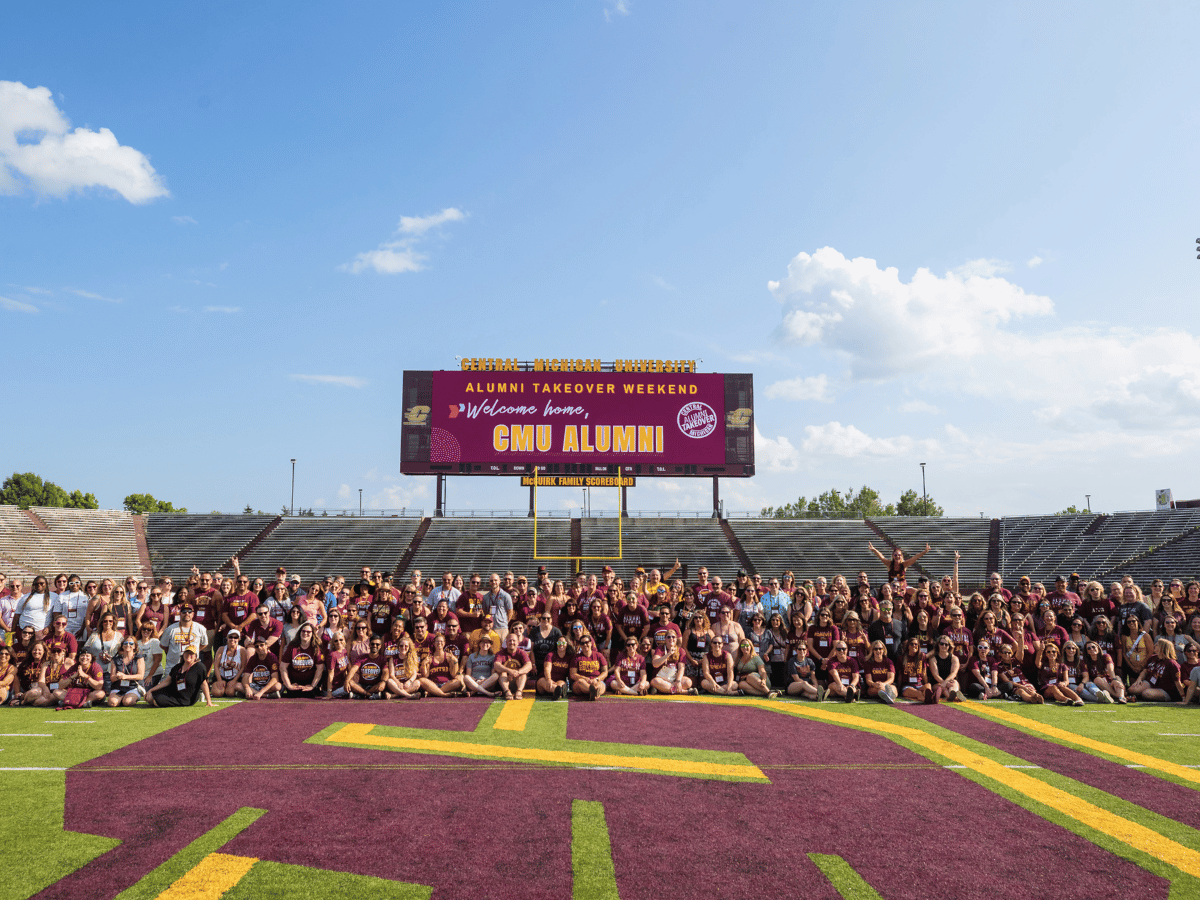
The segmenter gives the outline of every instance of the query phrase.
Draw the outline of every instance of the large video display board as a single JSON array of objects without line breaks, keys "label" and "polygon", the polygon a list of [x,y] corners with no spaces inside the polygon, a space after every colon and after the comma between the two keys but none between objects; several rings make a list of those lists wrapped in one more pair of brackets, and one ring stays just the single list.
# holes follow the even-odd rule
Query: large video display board
[{"label": "large video display board", "polygon": [[754,474],[752,376],[686,372],[544,371],[405,371],[401,473],[409,474],[521,475],[531,473],[535,464],[544,474],[747,477]]}]

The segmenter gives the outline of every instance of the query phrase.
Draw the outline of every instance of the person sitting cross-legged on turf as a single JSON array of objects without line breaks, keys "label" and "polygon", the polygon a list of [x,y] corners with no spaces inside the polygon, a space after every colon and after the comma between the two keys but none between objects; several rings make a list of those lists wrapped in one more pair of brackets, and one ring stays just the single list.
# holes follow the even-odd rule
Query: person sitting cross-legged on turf
[{"label": "person sitting cross-legged on turf", "polygon": [[1035,658],[1040,692],[1047,701],[1053,701],[1062,705],[1083,706],[1083,701],[1075,691],[1070,688],[1067,669],[1061,658],[1061,650],[1057,644],[1047,641],[1039,646]]},{"label": "person sitting cross-legged on turf", "polygon": [[350,666],[349,655],[347,649],[347,638],[345,632],[338,630],[333,633],[329,640],[327,665],[325,679],[325,691],[324,696],[329,699],[336,698],[341,699],[349,696],[346,680]]},{"label": "person sitting cross-legged on turf", "polygon": [[[476,651],[468,654],[464,661],[461,673],[465,690],[472,694],[492,698],[496,696],[499,677],[495,672],[495,656],[492,637],[485,633],[479,637],[479,645]],[[566,639],[560,636],[560,643],[566,645]]]},{"label": "person sitting cross-legged on turf", "polygon": [[396,647],[396,653],[388,658],[386,651],[383,655],[385,669],[382,684],[385,698],[419,699],[424,696],[421,684],[421,659],[411,638],[406,634],[402,633]]},{"label": "person sitting cross-legged on turf", "polygon": [[125,706],[132,706],[136,704],[144,692],[142,685],[145,673],[145,659],[137,653],[138,647],[136,638],[131,634],[122,639],[119,651],[110,664],[110,688],[107,703],[108,707]]},{"label": "person sitting cross-legged on turf", "polygon": [[978,643],[968,668],[968,677],[964,692],[974,699],[981,700],[994,699],[1001,695],[990,642],[984,638]]},{"label": "person sitting cross-legged on turf", "polygon": [[242,678],[245,662],[250,654],[250,650],[240,645],[241,635],[237,629],[230,629],[226,635],[226,643],[214,654],[214,679],[211,686],[211,692],[213,697],[235,697],[244,693]]},{"label": "person sitting cross-legged on turf", "polygon": [[[651,686],[659,693],[666,694],[698,693],[689,677],[685,674],[686,656],[678,637],[674,631],[666,632],[663,646],[654,649],[650,658],[656,674],[650,681]],[[710,634],[706,640],[710,650],[715,639]]]},{"label": "person sitting cross-legged on turf", "polygon": [[1082,666],[1086,669],[1089,681],[1101,691],[1100,702],[1106,702],[1102,695],[1107,694],[1114,703],[1126,704],[1125,687],[1120,678],[1116,677],[1114,660],[1101,646],[1097,641],[1089,640],[1085,645],[1082,656]]},{"label": "person sitting cross-legged on turf", "polygon": [[965,696],[960,689],[958,679],[960,668],[959,658],[953,652],[953,643],[949,637],[942,636],[937,639],[933,650],[926,655],[926,684],[924,699],[926,703],[936,703],[942,700],[965,700]]},{"label": "person sitting cross-legged on turf", "polygon": [[427,694],[437,697],[448,697],[463,696],[463,683],[458,674],[457,659],[451,654],[446,652],[445,643],[445,633],[435,632],[432,637],[432,650],[422,661],[420,684]]},{"label": "person sitting cross-legged on turf", "polygon": [[257,700],[267,697],[274,699],[279,698],[281,684],[279,676],[279,667],[278,658],[268,648],[268,638],[260,635],[256,641],[254,653],[247,658],[242,676],[244,695],[247,700]]},{"label": "person sitting cross-legged on turf", "polygon": [[921,639],[914,635],[905,639],[897,655],[899,687],[899,696],[905,699],[917,701],[924,699],[925,683],[925,655],[921,647]]},{"label": "person sitting cross-legged on turf", "polygon": [[1153,654],[1130,687],[1129,692],[1140,700],[1152,702],[1178,702],[1183,699],[1184,691],[1181,678],[1181,668],[1176,658],[1175,646],[1172,641],[1166,638],[1161,638],[1155,642]]},{"label": "person sitting cross-legged on turf", "polygon": [[828,675],[828,683],[826,689],[826,698],[837,698],[849,703],[857,702],[859,695],[861,675],[858,663],[848,656],[848,646],[845,641],[839,638],[833,642],[833,651],[826,663],[826,671]]},{"label": "person sitting cross-legged on turf", "polygon": [[776,699],[780,692],[773,690],[765,663],[755,649],[752,641],[748,638],[743,638],[738,645],[738,653],[734,660],[734,670],[738,688],[742,694],[766,697]]},{"label": "person sitting cross-legged on turf", "polygon": [[[623,649],[616,652],[608,685],[612,692],[627,695],[638,696],[646,694],[649,688],[645,659],[638,651],[638,639],[634,635],[623,640]],[[621,640],[615,637],[614,643]]]},{"label": "person sitting cross-legged on turf", "polygon": [[1188,673],[1183,683],[1186,690],[1179,705],[1186,706],[1190,704],[1200,691],[1200,644],[1192,643],[1185,647],[1185,663],[1180,670],[1187,669]]},{"label": "person sitting cross-legged on turf", "polygon": [[897,696],[895,681],[896,674],[894,662],[888,657],[886,644],[881,640],[876,640],[871,643],[870,652],[860,666],[865,685],[865,695],[887,705],[893,705]]},{"label": "person sitting cross-legged on turf", "polygon": [[590,634],[585,633],[579,643],[579,649],[570,662],[569,677],[574,694],[593,700],[599,699],[606,691],[605,681],[608,670],[607,661],[601,653],[595,649],[594,642]]},{"label": "person sitting cross-legged on turf", "polygon": [[387,678],[388,666],[387,658],[383,653],[383,636],[373,633],[369,639],[367,655],[360,658],[351,665],[346,681],[351,697],[357,699],[380,699]]},{"label": "person sitting cross-legged on turf", "polygon": [[182,650],[181,659],[154,687],[147,692],[145,699],[150,706],[159,707],[188,706],[194,705],[199,696],[204,696],[206,706],[213,706],[208,686],[206,669],[199,661],[197,649],[189,645]]},{"label": "person sitting cross-legged on turf", "polygon": [[709,652],[701,659],[702,675],[700,688],[706,693],[722,696],[737,696],[741,693],[737,684],[732,654],[727,650],[724,635],[715,635],[711,638]]},{"label": "person sitting cross-legged on turf", "polygon": [[1041,704],[1046,701],[1033,685],[1026,679],[1023,668],[1014,651],[1014,646],[1010,644],[1001,644],[999,658],[996,663],[997,683],[1002,695],[1005,699],[1035,704]]},{"label": "person sitting cross-legged on turf", "polygon": [[322,683],[325,664],[325,655],[317,634],[317,625],[312,621],[305,621],[294,638],[284,650],[280,662],[280,674],[284,695],[290,698],[310,698],[318,696]]},{"label": "person sitting cross-legged on turf", "polygon": [[811,700],[817,700],[821,695],[821,688],[817,680],[817,663],[807,654],[807,647],[803,642],[795,645],[794,653],[787,663],[788,682],[786,691],[788,696]]},{"label": "person sitting cross-legged on turf", "polygon": [[543,663],[543,673],[536,685],[536,693],[552,697],[556,700],[565,699],[571,691],[570,672],[571,662],[574,655],[567,637],[560,633],[557,638],[553,649],[547,654]]},{"label": "person sitting cross-legged on turf", "polygon": [[519,646],[520,638],[514,630],[508,633],[503,640],[501,649],[497,652],[494,671],[498,678],[499,688],[503,693],[505,699],[523,699],[523,692],[528,676],[533,670],[533,664],[528,652]]},{"label": "person sitting cross-legged on turf", "polygon": [[[91,650],[84,648],[79,651],[74,664],[68,667],[62,674],[58,683],[58,689],[53,692],[52,696],[59,709],[66,707],[76,708],[88,706],[104,698],[104,672]],[[56,648],[56,652],[61,652],[61,648]]]}]

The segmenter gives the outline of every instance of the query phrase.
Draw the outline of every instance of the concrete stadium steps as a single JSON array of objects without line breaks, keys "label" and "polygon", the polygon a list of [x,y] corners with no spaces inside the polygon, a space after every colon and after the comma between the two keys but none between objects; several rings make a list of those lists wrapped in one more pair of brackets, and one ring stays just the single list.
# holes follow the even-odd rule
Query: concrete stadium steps
[{"label": "concrete stadium steps", "polygon": [[1077,573],[1085,579],[1092,579],[1120,566],[1134,556],[1179,536],[1200,523],[1200,510],[1186,509],[1165,511],[1116,513],[1101,517],[1091,515],[1019,517],[1003,519],[1001,529],[1002,569],[1008,581],[1025,574],[1048,585],[1059,574]]},{"label": "concrete stadium steps", "polygon": [[[574,568],[569,560],[534,560],[533,555],[533,536],[534,520],[529,518],[464,518],[448,517],[433,519],[412,560],[400,576],[405,581],[414,569],[440,582],[441,574],[447,570],[467,576],[475,571],[486,576],[493,572],[523,574],[535,583],[538,566],[545,566],[553,579],[567,579]],[[570,518],[539,518],[538,523],[538,554],[544,556],[568,556],[570,552]]]},{"label": "concrete stadium steps", "polygon": [[[685,568],[688,584],[693,582],[699,566],[705,565],[712,575],[718,575],[727,583],[732,580],[741,565],[718,520],[711,518],[693,518],[673,517],[651,518],[633,517],[622,520],[622,559],[585,561],[582,565],[584,571],[597,573],[609,564],[627,583],[637,567],[669,569],[677,557]],[[581,520],[582,551],[584,556],[617,556],[617,518],[585,518]]]},{"label": "concrete stadium steps", "polygon": [[1175,539],[1170,543],[1140,558],[1125,563],[1105,573],[1104,584],[1128,574],[1146,591],[1153,578],[1160,578],[1165,581],[1178,577],[1186,582],[1193,579],[1200,580],[1200,530],[1194,530]]},{"label": "concrete stadium steps", "polygon": [[172,514],[151,514],[146,517],[146,539],[155,576],[170,576],[178,586],[188,578],[192,564],[204,571],[215,571],[277,518],[270,515]]},{"label": "concrete stadium steps", "polygon": [[47,528],[42,531],[31,517],[15,506],[0,506],[0,555],[29,572],[52,576],[61,572],[77,574],[86,579],[132,575],[139,578],[145,574],[139,554],[133,515],[120,510],[90,510],[35,508],[31,511]]},{"label": "concrete stadium steps", "polygon": [[310,580],[322,578],[327,574],[344,575],[350,584],[358,579],[360,566],[369,565],[374,569],[390,572],[400,560],[420,525],[420,518],[284,517],[276,528],[239,560],[242,572],[253,577],[273,578],[276,570],[281,565],[302,577],[306,590]]},{"label": "concrete stadium steps", "polygon": [[764,580],[780,575],[790,569],[799,581],[825,576],[830,581],[835,574],[845,575],[851,584],[855,583],[857,571],[864,570],[870,574],[872,583],[877,585],[886,580],[886,571],[868,548],[868,542],[872,542],[887,556],[888,549],[874,531],[863,520],[799,519],[729,519],[729,524]]},{"label": "concrete stadium steps", "polygon": [[[927,542],[931,545],[931,551],[919,561],[919,566],[936,579],[953,572],[955,550],[960,552],[959,581],[962,591],[973,590],[985,584],[988,576],[987,561],[991,524],[991,519],[972,518],[878,517],[870,520],[890,539],[903,550],[906,558],[922,550]],[[878,580],[875,575],[877,569],[867,568],[873,583]],[[876,543],[876,547],[887,556],[890,550]],[[915,581],[910,572],[909,583]]]}]

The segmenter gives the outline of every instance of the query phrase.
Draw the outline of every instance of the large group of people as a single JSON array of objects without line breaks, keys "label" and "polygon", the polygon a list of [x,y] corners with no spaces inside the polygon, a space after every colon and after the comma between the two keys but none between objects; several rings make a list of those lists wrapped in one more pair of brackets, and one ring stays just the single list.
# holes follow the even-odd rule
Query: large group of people
[{"label": "large group of people", "polygon": [[1050,589],[1023,576],[1010,587],[994,572],[980,591],[960,592],[957,563],[943,578],[909,577],[923,554],[883,553],[868,545],[885,570],[858,572],[853,586],[843,575],[799,581],[790,570],[768,578],[739,569],[728,583],[702,565],[689,585],[674,567],[632,571],[627,582],[611,567],[567,581],[553,580],[542,567],[534,575],[442,573],[440,582],[417,571],[400,583],[366,565],[352,578],[331,574],[307,584],[281,566],[273,579],[247,577],[234,556],[228,577],[194,568],[183,585],[167,577],[88,580],[67,573],[24,581],[0,575],[0,704],[72,708],[91,704],[177,706],[220,698],[254,701],[281,698],[419,699],[426,696],[597,700],[606,695],[699,694],[848,702],[1003,700],[1068,705],[1146,701],[1190,703],[1200,698],[1200,581],[1153,580],[1146,593],[1128,576],[1108,586],[1064,574]]}]

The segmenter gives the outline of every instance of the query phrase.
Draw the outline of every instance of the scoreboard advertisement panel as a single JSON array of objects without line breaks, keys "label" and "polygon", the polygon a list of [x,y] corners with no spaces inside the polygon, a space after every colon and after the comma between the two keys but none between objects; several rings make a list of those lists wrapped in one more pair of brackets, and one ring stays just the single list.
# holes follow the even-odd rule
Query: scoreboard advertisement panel
[{"label": "scoreboard advertisement panel", "polygon": [[536,465],[543,475],[699,476],[748,477],[754,474],[752,376],[674,371],[601,371],[598,364],[595,371],[405,371],[401,473],[411,474],[530,475]]}]

